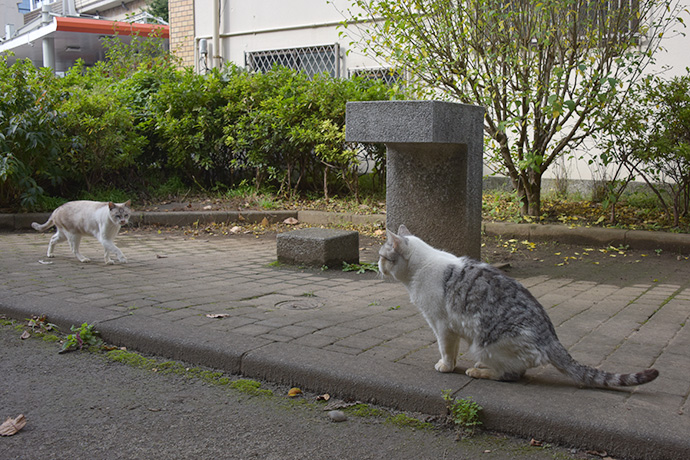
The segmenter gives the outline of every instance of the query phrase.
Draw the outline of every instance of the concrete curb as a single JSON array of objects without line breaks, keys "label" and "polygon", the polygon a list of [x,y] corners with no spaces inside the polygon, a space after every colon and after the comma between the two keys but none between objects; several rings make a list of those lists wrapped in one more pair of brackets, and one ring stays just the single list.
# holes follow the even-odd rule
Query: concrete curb
[{"label": "concrete curb", "polygon": [[[453,396],[459,398],[471,397],[483,403],[482,420],[483,428],[529,438],[544,439],[565,445],[588,446],[604,446],[617,456],[633,459],[683,460],[690,449],[690,439],[676,432],[669,433],[666,426],[652,426],[628,419],[626,407],[616,406],[614,397],[606,391],[591,389],[589,397],[598,400],[593,411],[591,403],[582,407],[576,394],[564,395],[562,388],[542,386],[538,394],[515,383],[471,380],[463,374],[442,374],[416,371],[408,365],[367,357],[365,367],[362,360],[304,346],[273,343],[260,338],[230,334],[211,334],[150,317],[144,322],[132,316],[117,314],[97,315],[92,308],[58,302],[28,294],[14,295],[5,292],[0,301],[0,313],[19,319],[44,313],[63,330],[84,321],[94,325],[104,340],[114,345],[145,353],[210,367],[238,375],[335,395],[343,399],[359,400],[397,409],[432,414],[446,414],[445,402],[438,396],[446,389],[453,389]],[[663,416],[663,408],[649,407],[655,417]],[[564,379],[564,387],[571,387],[572,383]]]},{"label": "concrete curb", "polygon": [[659,249],[670,252],[679,253],[690,253],[690,234],[602,228],[594,227],[569,227],[558,225],[519,224],[486,222],[482,225],[484,233],[489,236],[499,236],[505,238],[525,239],[532,241],[550,241],[566,244],[604,246],[628,246],[632,249],[653,250]]}]

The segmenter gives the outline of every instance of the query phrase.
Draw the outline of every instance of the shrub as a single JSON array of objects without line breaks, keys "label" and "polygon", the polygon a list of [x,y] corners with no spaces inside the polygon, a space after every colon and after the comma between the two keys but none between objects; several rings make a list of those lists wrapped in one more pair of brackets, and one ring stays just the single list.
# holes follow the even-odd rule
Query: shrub
[{"label": "shrub", "polygon": [[628,169],[628,177],[639,176],[645,181],[674,226],[678,226],[681,218],[687,215],[690,207],[690,73],[666,81],[653,75],[645,79],[636,87],[636,98],[627,100],[622,107],[603,142],[603,151],[601,158],[604,164],[617,162]]},{"label": "shrub", "polygon": [[178,172],[191,180],[202,181],[206,176],[209,183],[213,179],[227,179],[229,175],[224,173],[224,167],[229,161],[224,155],[225,151],[222,141],[222,128],[224,122],[221,111],[225,103],[222,93],[223,84],[220,73],[216,70],[207,75],[197,75],[189,68],[177,72],[173,77],[162,83],[158,91],[151,99],[151,114],[159,148],[166,152],[168,168]]},{"label": "shrub", "polygon": [[69,173],[72,183],[90,191],[96,186],[114,184],[119,171],[134,165],[146,142],[145,138],[136,132],[132,114],[115,91],[107,87],[100,86],[90,89],[72,88],[69,96],[58,109],[64,114],[62,126],[70,142],[60,159],[60,167]]},{"label": "shrub", "polygon": [[12,66],[8,66],[6,56],[0,56],[0,206],[4,207],[20,205],[26,208],[34,208],[43,194],[45,186],[58,185],[63,179],[63,174],[58,165],[62,137],[61,118],[57,110],[61,94],[50,69],[36,69],[29,60],[18,60]]}]

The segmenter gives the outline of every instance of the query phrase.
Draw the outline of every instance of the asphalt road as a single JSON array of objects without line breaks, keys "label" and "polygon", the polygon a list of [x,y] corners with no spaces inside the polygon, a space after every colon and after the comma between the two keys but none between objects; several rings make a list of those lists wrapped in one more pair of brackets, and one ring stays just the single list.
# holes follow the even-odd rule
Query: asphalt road
[{"label": "asphalt road", "polygon": [[[341,424],[330,421],[322,403],[316,403],[313,395],[305,395],[295,401],[286,397],[286,388],[265,386],[275,391],[272,397],[250,396],[224,386],[212,385],[196,378],[158,373],[111,361],[100,355],[83,351],[58,354],[59,345],[34,338],[20,340],[18,331],[9,325],[0,327],[0,422],[23,413],[27,420],[26,427],[12,437],[0,437],[0,458],[5,459],[189,459],[411,459],[442,458],[465,459],[527,459],[570,458],[570,449],[529,447],[529,440],[482,434],[458,442],[452,429],[419,430],[391,425],[384,418],[351,416]],[[583,452],[574,456],[583,459]]]}]

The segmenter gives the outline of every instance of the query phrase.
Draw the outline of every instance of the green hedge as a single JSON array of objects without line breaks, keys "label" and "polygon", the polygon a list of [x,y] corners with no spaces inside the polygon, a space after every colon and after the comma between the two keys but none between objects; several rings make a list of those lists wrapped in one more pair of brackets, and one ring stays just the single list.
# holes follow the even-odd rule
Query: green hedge
[{"label": "green hedge", "polygon": [[162,42],[157,39],[135,39],[128,46],[113,38],[107,42],[106,60],[88,69],[80,61],[62,78],[54,77],[51,72],[21,60],[9,66],[4,56],[0,61],[0,208],[40,209],[45,195],[73,199],[96,190],[117,188],[138,194],[174,180],[203,189],[230,189],[241,183],[253,183],[256,187],[273,186],[287,194],[303,190],[357,192],[357,152],[367,154],[375,171],[382,175],[384,166],[383,149],[375,146],[354,146],[344,143],[345,101],[402,99],[403,93],[378,81],[361,79],[345,80],[319,75],[313,77],[280,67],[266,73],[251,73],[234,65],[199,76],[189,68],[181,68],[173,56],[162,52]]}]

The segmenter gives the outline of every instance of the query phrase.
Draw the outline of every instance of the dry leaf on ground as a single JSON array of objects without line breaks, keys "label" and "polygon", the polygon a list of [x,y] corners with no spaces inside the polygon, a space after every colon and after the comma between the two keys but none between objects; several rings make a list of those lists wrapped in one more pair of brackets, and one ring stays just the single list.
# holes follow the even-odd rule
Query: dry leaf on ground
[{"label": "dry leaf on ground", "polygon": [[10,436],[15,434],[23,428],[26,424],[26,420],[25,415],[21,414],[14,419],[10,418],[0,425],[0,436]]},{"label": "dry leaf on ground", "polygon": [[296,397],[302,394],[302,390],[298,388],[291,388],[288,393],[288,396],[291,397]]}]

